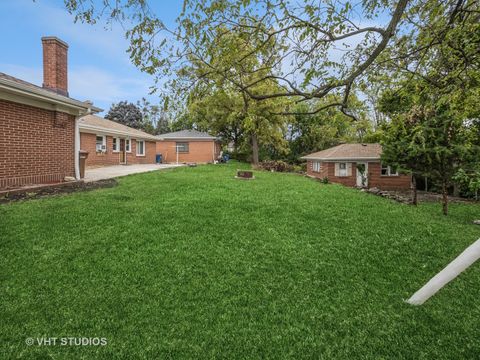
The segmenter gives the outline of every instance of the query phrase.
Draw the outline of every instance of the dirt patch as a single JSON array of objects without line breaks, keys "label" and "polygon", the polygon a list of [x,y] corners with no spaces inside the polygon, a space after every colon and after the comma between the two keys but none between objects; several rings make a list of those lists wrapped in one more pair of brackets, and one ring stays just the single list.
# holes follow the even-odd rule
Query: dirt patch
[{"label": "dirt patch", "polygon": [[110,188],[117,185],[117,181],[114,179],[106,179],[93,182],[85,182],[81,181],[75,182],[50,185],[44,185],[37,187],[33,187],[0,192],[0,204],[17,201],[35,199],[82,191],[87,191],[102,188]]}]

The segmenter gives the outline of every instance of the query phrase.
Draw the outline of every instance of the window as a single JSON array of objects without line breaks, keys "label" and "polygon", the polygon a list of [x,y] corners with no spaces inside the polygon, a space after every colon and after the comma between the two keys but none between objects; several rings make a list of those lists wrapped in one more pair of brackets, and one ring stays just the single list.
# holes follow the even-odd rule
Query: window
[{"label": "window", "polygon": [[394,167],[389,166],[381,164],[381,175],[384,176],[398,176],[398,170]]},{"label": "window", "polygon": [[131,151],[131,141],[130,139],[126,139],[125,142],[125,151],[130,153]]},{"label": "window", "polygon": [[179,153],[188,153],[189,151],[189,143],[187,142],[177,142],[176,145],[176,151]]},{"label": "window", "polygon": [[120,150],[120,139],[115,137],[113,139],[113,147],[112,145],[113,152],[119,152]]},{"label": "window", "polygon": [[136,143],[136,155],[139,156],[144,156],[145,154],[145,142],[142,140],[137,140]]},{"label": "window", "polygon": [[103,135],[97,135],[96,138],[96,151],[99,152],[105,152],[106,150],[106,137]]},{"label": "window", "polygon": [[339,176],[347,176],[347,164],[345,163],[339,163]]},{"label": "window", "polygon": [[313,164],[313,172],[320,172],[321,170],[321,162],[317,161],[314,161]]}]

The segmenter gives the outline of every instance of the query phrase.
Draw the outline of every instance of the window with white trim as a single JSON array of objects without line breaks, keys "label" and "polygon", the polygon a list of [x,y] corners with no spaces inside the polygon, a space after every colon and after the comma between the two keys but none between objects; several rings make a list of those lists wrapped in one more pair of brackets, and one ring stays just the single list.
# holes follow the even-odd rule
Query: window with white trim
[{"label": "window with white trim", "polygon": [[125,151],[129,153],[131,152],[131,140],[129,139],[125,139]]},{"label": "window with white trim", "polygon": [[136,143],[136,155],[139,156],[144,156],[145,154],[145,144],[144,140],[137,140]]},{"label": "window with white trim", "polygon": [[116,137],[114,137],[113,140],[113,144],[112,146],[113,152],[119,152],[120,150],[120,139]]},{"label": "window with white trim", "polygon": [[339,163],[339,176],[347,176],[347,164],[345,163]]},{"label": "window with white trim", "polygon": [[99,152],[106,152],[106,136],[104,135],[97,135],[96,138],[96,151]]},{"label": "window with white trim", "polygon": [[394,167],[389,166],[381,164],[381,175],[384,176],[398,176],[398,170]]},{"label": "window with white trim", "polygon": [[319,161],[313,161],[312,168],[313,172],[320,172],[321,170],[321,162]]}]

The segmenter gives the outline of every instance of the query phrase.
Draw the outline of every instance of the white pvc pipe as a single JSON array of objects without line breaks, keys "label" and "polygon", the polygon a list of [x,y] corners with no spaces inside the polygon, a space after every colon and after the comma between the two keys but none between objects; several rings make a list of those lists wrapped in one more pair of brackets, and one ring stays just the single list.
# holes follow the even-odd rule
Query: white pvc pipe
[{"label": "white pvc pipe", "polygon": [[442,270],[429,281],[410,298],[406,302],[413,305],[421,305],[437,292],[444,286],[454,279],[467,268],[480,258],[480,239],[478,239]]},{"label": "white pvc pipe", "polygon": [[80,142],[79,120],[79,116],[75,116],[75,122],[74,129],[75,127],[74,142],[74,162],[75,162],[74,166],[75,172],[75,176],[76,180],[80,180],[79,160]]}]

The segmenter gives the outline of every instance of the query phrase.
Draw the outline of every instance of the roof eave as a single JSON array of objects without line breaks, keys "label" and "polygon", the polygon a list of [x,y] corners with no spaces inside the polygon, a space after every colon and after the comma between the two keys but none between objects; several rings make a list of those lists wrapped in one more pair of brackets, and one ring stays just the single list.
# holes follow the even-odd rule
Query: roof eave
[{"label": "roof eave", "polygon": [[102,109],[86,103],[59,95],[52,92],[47,94],[47,90],[39,89],[34,88],[25,84],[18,83],[4,78],[0,78],[0,90],[15,94],[19,96],[29,97],[39,101],[56,104],[75,110],[80,114],[95,113],[103,111]]},{"label": "roof eave", "polygon": [[330,161],[352,161],[377,160],[381,160],[381,157],[350,157],[330,158],[323,157],[307,156],[303,156],[305,157],[301,157],[301,159],[310,160]]},{"label": "roof eave", "polygon": [[173,140],[171,141],[180,140],[219,140],[218,138],[214,137],[170,137],[164,137],[158,136],[157,139],[160,140]]},{"label": "roof eave", "polygon": [[111,129],[90,125],[79,122],[79,127],[80,131],[84,130],[93,132],[94,133],[101,133],[107,135],[120,135],[127,136],[131,138],[142,139],[153,141],[157,141],[158,139],[156,137],[146,134],[147,135],[128,133],[130,132],[124,131]]}]

